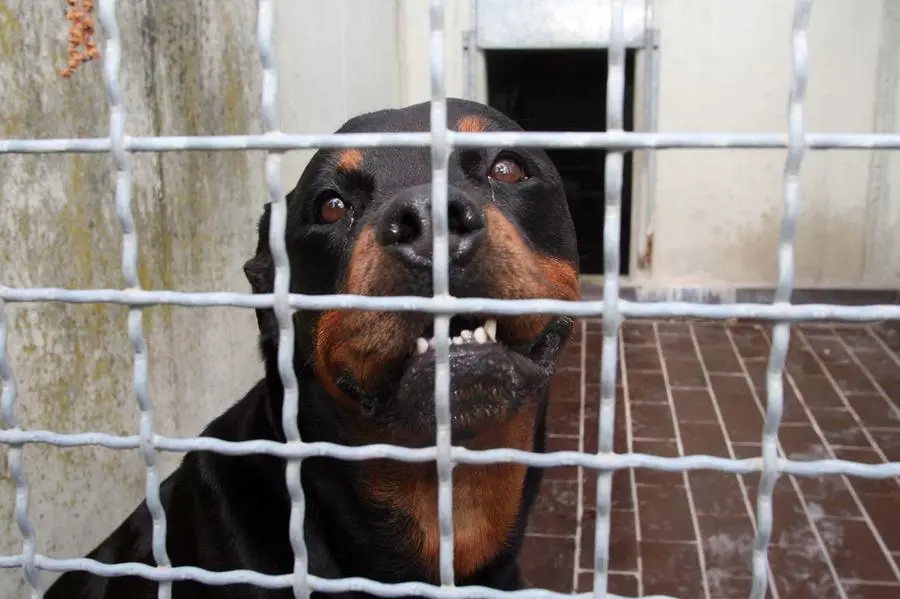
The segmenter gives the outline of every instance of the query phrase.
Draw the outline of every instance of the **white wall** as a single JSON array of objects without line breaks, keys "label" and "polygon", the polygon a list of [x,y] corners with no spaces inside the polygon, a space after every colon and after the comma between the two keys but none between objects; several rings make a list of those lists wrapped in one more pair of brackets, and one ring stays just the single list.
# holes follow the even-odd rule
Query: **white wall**
[{"label": "white wall", "polygon": [[[782,0],[685,0],[677,3],[657,2],[657,24],[662,36],[661,87],[659,121],[660,131],[717,132],[785,131],[790,77],[789,36],[793,4]],[[662,284],[757,285],[774,283],[776,242],[781,218],[783,151],[673,151],[660,154],[653,282]],[[900,216],[898,187],[889,185],[898,175],[891,154],[860,151],[809,152],[802,167],[803,204],[795,251],[798,286],[854,287],[896,287],[900,281],[900,248],[892,237]],[[819,0],[814,6],[810,30],[810,75],[805,112],[808,131],[835,132],[894,131],[900,24],[894,0],[875,1]]]},{"label": "white wall", "polygon": [[[279,106],[282,130],[292,133],[331,133],[351,117],[364,112],[399,106],[401,98],[400,55],[398,0],[280,0],[277,4],[277,48],[280,71]],[[291,152],[284,159],[283,177],[286,192],[292,189],[313,151]]]},{"label": "white wall", "polygon": [[[659,0],[655,2],[655,25],[662,33],[659,129],[665,132],[784,132],[791,65],[789,39],[793,4],[784,0]],[[691,286],[718,287],[772,285],[775,281],[775,248],[781,214],[783,151],[735,150],[680,150],[659,152],[653,270],[634,273],[634,282],[648,286]],[[895,153],[856,151],[809,152],[803,166],[803,206],[796,247],[796,281],[799,286],[896,288],[900,282],[900,247],[893,232],[900,223],[900,174]],[[892,0],[816,0],[809,34],[811,72],[806,105],[807,130],[826,132],[895,132],[898,115],[897,83],[900,72],[900,4]],[[407,0],[403,14],[405,103],[428,99],[427,10],[425,3]],[[462,31],[471,25],[470,0],[456,0],[448,10],[448,84],[451,95],[462,94]]]}]

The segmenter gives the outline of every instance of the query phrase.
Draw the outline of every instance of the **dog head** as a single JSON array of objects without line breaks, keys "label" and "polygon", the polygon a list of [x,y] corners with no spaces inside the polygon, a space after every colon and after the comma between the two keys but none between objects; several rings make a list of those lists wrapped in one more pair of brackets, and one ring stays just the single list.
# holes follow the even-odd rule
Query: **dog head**
[{"label": "dog head", "polygon": [[[317,151],[289,196],[286,241],[291,267],[291,292],[306,294],[344,293],[371,296],[432,296],[431,156],[429,148],[371,148]],[[579,299],[578,262],[575,233],[559,174],[542,149],[454,149],[449,160],[449,287],[454,297]],[[433,440],[435,364],[432,315],[418,313],[333,310],[297,313],[296,368],[312,373],[329,395],[363,425],[396,442],[425,443]],[[453,437],[463,440],[507,421],[548,383],[558,355],[572,331],[571,318],[541,315],[509,316],[467,315],[451,319],[450,378]],[[399,109],[374,112],[350,119],[338,133],[429,131],[429,103]],[[448,100],[448,126],[459,131],[521,131],[515,123],[497,111],[475,102]],[[260,224],[257,253],[244,267],[254,293],[272,293],[275,272],[268,242],[269,210],[267,206]],[[257,311],[264,357],[274,364],[278,331],[271,309]]]}]

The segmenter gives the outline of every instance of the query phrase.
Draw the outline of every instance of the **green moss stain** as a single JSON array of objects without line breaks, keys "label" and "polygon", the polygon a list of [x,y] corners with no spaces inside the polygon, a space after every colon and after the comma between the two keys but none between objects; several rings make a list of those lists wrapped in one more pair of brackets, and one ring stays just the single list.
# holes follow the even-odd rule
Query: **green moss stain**
[{"label": "green moss stain", "polygon": [[0,58],[7,60],[12,58],[14,53],[18,48],[18,44],[21,40],[21,26],[17,18],[6,2],[0,0]]},{"label": "green moss stain", "polygon": [[[192,0],[182,3],[144,3],[123,13],[122,30],[135,38],[152,31],[155,53],[151,62],[143,39],[123,49],[123,72],[150,73],[145,89],[130,79],[123,80],[129,112],[129,133],[147,135],[241,134],[258,130],[258,100],[255,64],[246,54],[254,48],[254,28],[207,0]],[[24,425],[66,432],[98,431],[130,435],[137,429],[138,413],[133,391],[133,361],[126,330],[127,310],[119,306],[42,304],[9,306],[11,354],[19,380],[18,412]],[[0,203],[0,260],[28,265],[14,274],[16,285],[81,288],[122,287],[121,230],[115,216],[112,167],[108,155],[0,156],[0,172],[16,172],[14,200]],[[234,229],[222,230],[232,206],[262,200],[248,195],[252,181],[258,181],[261,159],[241,152],[211,153],[135,154],[133,210],[139,237],[138,276],[143,288],[197,290],[219,284],[220,268],[239,269],[239,264],[220,264],[219,249],[230,242]],[[0,0],[0,60],[14,66],[11,84],[0,91],[0,134],[5,137],[80,137],[107,134],[106,96],[99,63],[86,65],[70,80],[59,79],[56,64],[34,64],[26,43],[33,27],[41,42],[65,50],[64,34],[42,35],[59,27],[34,24],[9,8],[10,3]],[[53,501],[42,509],[53,516],[40,525],[51,530],[60,509],[99,511],[84,492],[94,476],[116,481],[105,488],[141,487],[144,474],[129,455],[96,448],[67,449],[30,446],[25,465],[36,490],[33,500]],[[173,308],[153,308],[144,311],[144,330],[151,349],[151,369],[166,368],[176,374],[189,331],[173,329]],[[0,547],[19,543],[11,512],[14,486],[5,463],[0,462]],[[176,384],[158,391],[175,395],[183,390]],[[221,31],[221,39],[206,40],[210,30]],[[154,106],[160,111],[157,121],[145,112]],[[206,20],[217,19],[218,27],[208,28]],[[13,594],[0,582],[0,595]],[[28,19],[42,13],[25,10]],[[0,282],[8,282],[0,269]]]}]

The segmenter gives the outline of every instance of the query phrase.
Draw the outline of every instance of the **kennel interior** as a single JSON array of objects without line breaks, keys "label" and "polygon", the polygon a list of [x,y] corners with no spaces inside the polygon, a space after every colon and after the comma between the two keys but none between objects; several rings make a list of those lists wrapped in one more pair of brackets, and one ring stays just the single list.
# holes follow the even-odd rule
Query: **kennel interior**
[{"label": "kennel interior", "polygon": [[[899,147],[895,126],[900,10],[890,1],[819,0],[805,21],[806,1],[720,2],[459,0],[444,7],[446,92],[494,103],[515,57],[583,60],[583,89],[564,79],[572,63],[552,69],[556,82],[584,95],[560,106],[595,101],[595,111],[528,114],[549,131],[571,123],[601,132],[617,114],[635,142],[706,148],[637,150],[623,156],[619,241],[622,296],[635,302],[617,335],[614,428],[599,423],[603,329],[597,317],[583,319],[551,389],[550,450],[595,452],[610,441],[617,453],[742,459],[761,455],[765,412],[773,390],[765,374],[783,327],[774,329],[766,305],[792,285],[795,314],[829,315],[829,321],[794,324],[786,359],[778,450],[792,465],[830,458],[871,465],[866,478],[848,465],[844,475],[782,475],[774,487],[767,571],[767,596],[780,599],[896,597],[900,587],[900,482],[900,367],[895,334],[874,321],[896,315],[898,186],[891,150]],[[67,26],[56,5],[13,0],[0,7],[0,98],[2,194],[0,205],[0,293],[4,342],[0,483],[0,592],[7,597],[29,596],[35,554],[60,559],[80,556],[126,515],[145,492],[145,463],[139,453],[67,436],[69,445],[20,442],[31,433],[136,435],[139,413],[131,377],[134,361],[122,303],[72,303],[73,297],[100,299],[95,290],[129,287],[194,292],[245,290],[240,267],[254,243],[255,218],[268,193],[262,152],[218,152],[200,138],[197,151],[180,151],[178,136],[238,136],[266,131],[259,112],[263,90],[258,41],[268,44],[279,76],[278,115],[282,132],[325,134],[354,113],[430,99],[429,7],[418,0],[263,0],[258,3],[97,3],[101,62],[84,63],[69,80],[58,75],[66,63]],[[707,469],[669,472],[643,467],[618,471],[611,479],[608,590],[621,596],[749,597],[760,476]],[[253,314],[248,309],[160,305],[143,311],[155,433],[189,439],[259,375],[244,366],[255,361]],[[529,585],[563,593],[590,591],[595,580],[596,475],[586,467],[549,467],[521,561]],[[110,143],[109,97],[102,65],[110,56],[108,19],[114,12],[122,53],[118,74],[128,133],[165,152],[131,152],[132,204],[140,255],[124,285]],[[576,218],[587,267],[585,299],[601,299],[603,268],[591,255],[614,250],[602,241],[606,155],[616,156],[598,143],[570,168],[594,199]],[[776,254],[784,210],[799,198],[794,255]],[[783,147],[789,122],[795,145],[804,126],[818,147],[788,155]],[[283,156],[284,187],[293,185],[308,152]],[[553,78],[523,61],[520,89]],[[610,35],[611,9],[622,7],[622,38]],[[606,107],[610,81],[622,84],[619,106]],[[170,471],[179,455],[160,451],[159,473]],[[257,9],[275,31],[257,40]],[[792,169],[799,168],[800,198],[792,196]],[[220,142],[237,151],[245,138],[225,137]],[[622,63],[610,79],[609,57]]]}]

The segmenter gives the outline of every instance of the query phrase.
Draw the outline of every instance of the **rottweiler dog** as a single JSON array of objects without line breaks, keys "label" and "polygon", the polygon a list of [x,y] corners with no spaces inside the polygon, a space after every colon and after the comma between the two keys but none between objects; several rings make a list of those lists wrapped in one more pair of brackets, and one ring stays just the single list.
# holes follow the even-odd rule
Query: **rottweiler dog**
[{"label": "rottweiler dog", "polygon": [[[431,156],[429,148],[319,150],[289,194],[286,239],[291,268],[291,291],[305,294],[345,293],[372,296],[432,296]],[[422,313],[329,310],[296,312],[295,363],[300,393],[298,425],[303,439],[351,445],[389,443],[412,447],[435,445],[433,317]],[[454,149],[449,161],[449,283],[452,296],[510,299],[545,298],[572,300],[580,298],[575,232],[558,171],[542,149]],[[365,577],[384,582],[439,582],[439,542],[436,464],[377,460],[349,461],[317,457],[303,461],[302,480],[306,501],[305,534],[311,574],[326,578]],[[284,460],[268,455],[234,456],[192,451],[160,487],[168,523],[167,546],[171,562],[215,571],[247,569],[275,575],[293,571],[293,553],[288,534],[289,507]],[[450,378],[453,442],[472,449],[511,448],[543,452],[548,389],[558,356],[572,333],[573,319],[550,315],[501,316],[469,315],[451,319]],[[454,560],[457,584],[512,590],[523,584],[516,564],[529,512],[540,486],[541,470],[511,463],[456,466],[453,479]],[[201,433],[227,441],[284,440],[281,421],[283,390],[277,364],[278,325],[271,309],[257,310],[265,377]],[[46,594],[47,599],[155,599],[157,584],[135,576],[104,578],[82,572],[64,573]],[[144,502],[88,556],[104,563],[135,562],[153,564],[151,546],[152,522]],[[350,119],[338,132],[428,131],[430,118],[428,102],[369,113]],[[459,131],[521,131],[517,124],[489,106],[452,98],[447,104],[448,126]],[[250,585],[210,586],[184,580],[173,584],[174,598],[292,598],[291,589],[265,589]],[[243,267],[254,293],[272,293],[275,269],[268,241],[270,213],[267,205],[260,221],[256,254]]]}]

